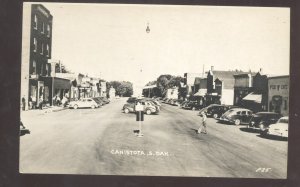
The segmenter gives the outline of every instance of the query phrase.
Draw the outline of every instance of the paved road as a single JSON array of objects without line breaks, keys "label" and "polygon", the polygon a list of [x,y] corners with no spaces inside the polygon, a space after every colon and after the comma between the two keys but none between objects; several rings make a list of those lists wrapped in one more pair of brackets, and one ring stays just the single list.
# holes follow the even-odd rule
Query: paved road
[{"label": "paved road", "polygon": [[[285,178],[287,169],[287,141],[263,138],[254,132],[247,132],[243,126],[226,125],[218,123],[213,119],[208,118],[208,134],[196,134],[199,118],[196,111],[183,110],[177,107],[163,104],[161,114],[146,116],[143,126],[144,137],[140,138],[136,137],[133,130],[139,129],[134,114],[124,114],[121,109],[126,100],[122,98],[111,102],[110,104],[98,109],[89,109],[67,110],[45,114],[38,111],[23,112],[21,116],[25,126],[31,130],[31,134],[20,137],[20,173],[44,173],[77,174],[126,175],[176,176],[230,177],[241,177],[250,178],[254,177],[265,178]],[[271,168],[267,172],[262,168]]]}]

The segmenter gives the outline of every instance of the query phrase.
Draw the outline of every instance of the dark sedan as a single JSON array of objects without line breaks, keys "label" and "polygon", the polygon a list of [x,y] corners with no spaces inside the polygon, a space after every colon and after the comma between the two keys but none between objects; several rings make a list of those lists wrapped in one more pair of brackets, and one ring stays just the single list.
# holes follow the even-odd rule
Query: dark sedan
[{"label": "dark sedan", "polygon": [[215,105],[211,106],[211,107],[207,109],[207,116],[212,117],[216,119],[217,119],[221,116],[227,111],[230,109],[234,108],[238,108],[237,106],[229,105]]},{"label": "dark sedan", "polygon": [[270,124],[273,124],[277,122],[280,117],[283,117],[280,114],[272,112],[259,112],[255,114],[254,114],[249,123],[247,127],[250,128],[259,129],[263,130],[269,127]]},{"label": "dark sedan", "polygon": [[203,108],[205,106],[195,101],[191,101],[189,102],[183,106],[184,109],[197,110],[199,110]]}]

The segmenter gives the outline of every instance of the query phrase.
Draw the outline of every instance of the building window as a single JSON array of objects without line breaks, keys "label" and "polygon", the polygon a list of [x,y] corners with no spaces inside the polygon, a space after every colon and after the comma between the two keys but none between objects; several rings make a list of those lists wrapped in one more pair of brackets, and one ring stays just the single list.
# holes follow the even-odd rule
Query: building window
[{"label": "building window", "polygon": [[32,67],[33,65],[32,74],[35,75],[36,73],[36,61],[33,60],[33,64]]},{"label": "building window", "polygon": [[37,40],[38,39],[34,38],[33,43],[34,44],[33,51],[36,52],[37,50]]},{"label": "building window", "polygon": [[41,44],[41,53],[39,54],[43,54],[43,49],[44,51],[43,47],[44,49],[43,44],[42,42]]},{"label": "building window", "polygon": [[50,66],[46,65],[45,75],[48,76],[49,76],[49,67]]},{"label": "building window", "polygon": [[42,26],[41,33],[44,33],[44,23],[42,23]]},{"label": "building window", "polygon": [[42,75],[44,75],[43,72],[43,64],[41,64],[41,68],[40,75],[44,76]]},{"label": "building window", "polygon": [[50,25],[48,23],[47,28],[47,36],[50,37]]},{"label": "building window", "polygon": [[34,15],[34,19],[33,28],[36,29],[37,29],[37,25],[38,21],[37,15]]},{"label": "building window", "polygon": [[49,58],[50,55],[49,44],[47,44],[46,47],[47,52],[46,53]]}]

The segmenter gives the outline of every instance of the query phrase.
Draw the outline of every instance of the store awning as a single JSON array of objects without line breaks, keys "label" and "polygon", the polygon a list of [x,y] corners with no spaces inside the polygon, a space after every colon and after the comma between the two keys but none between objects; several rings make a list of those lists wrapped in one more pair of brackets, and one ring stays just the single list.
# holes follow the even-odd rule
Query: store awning
[{"label": "store awning", "polygon": [[262,95],[261,94],[257,94],[252,93],[248,94],[245,98],[244,96],[243,100],[256,102],[257,103],[261,103],[262,97]]}]

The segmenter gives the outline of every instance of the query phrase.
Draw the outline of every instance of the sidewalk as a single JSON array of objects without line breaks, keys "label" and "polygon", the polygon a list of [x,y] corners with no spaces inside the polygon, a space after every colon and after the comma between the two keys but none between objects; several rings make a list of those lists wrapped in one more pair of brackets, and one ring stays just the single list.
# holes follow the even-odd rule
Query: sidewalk
[{"label": "sidewalk", "polygon": [[39,113],[41,114],[48,113],[61,111],[67,109],[68,109],[68,107],[58,106],[45,106],[41,109],[43,110],[37,109],[28,110],[24,111],[20,111],[23,113],[23,112],[28,114],[30,113],[34,114],[32,113]]}]

